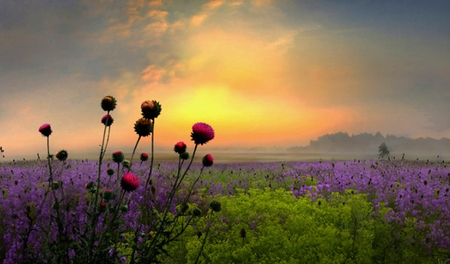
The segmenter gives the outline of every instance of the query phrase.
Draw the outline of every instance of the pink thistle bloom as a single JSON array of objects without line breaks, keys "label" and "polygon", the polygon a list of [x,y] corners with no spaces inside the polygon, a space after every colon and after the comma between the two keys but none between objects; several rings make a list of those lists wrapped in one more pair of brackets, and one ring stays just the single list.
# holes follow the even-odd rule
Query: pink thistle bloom
[{"label": "pink thistle bloom", "polygon": [[141,153],[140,158],[141,161],[147,161],[149,157],[147,153]]},{"label": "pink thistle bloom", "polygon": [[213,139],[215,135],[214,132],[213,128],[209,125],[205,123],[200,122],[193,125],[192,130],[191,137],[195,144],[200,144],[202,145]]},{"label": "pink thistle bloom", "polygon": [[212,155],[211,154],[207,154],[203,157],[202,162],[203,166],[208,167],[212,165],[213,165],[214,161],[214,159]]},{"label": "pink thistle bloom", "polygon": [[186,148],[187,148],[186,144],[184,142],[180,141],[181,142],[176,143],[174,147],[174,151],[179,154],[181,154],[185,152],[186,152]]},{"label": "pink thistle bloom", "polygon": [[122,188],[126,191],[129,192],[136,190],[139,186],[139,180],[135,174],[129,172],[127,173],[125,173],[122,178],[121,183]]},{"label": "pink thistle bloom", "polygon": [[106,126],[110,126],[112,124],[114,120],[111,115],[107,114],[108,115],[104,115],[101,120],[102,123]]},{"label": "pink thistle bloom", "polygon": [[44,125],[40,126],[39,131],[41,134],[47,137],[50,135],[51,135],[52,132],[50,124],[42,124]]},{"label": "pink thistle bloom", "polygon": [[120,163],[124,160],[124,156],[123,152],[119,151],[115,151],[114,153],[113,151],[112,157],[114,162],[119,163]]}]

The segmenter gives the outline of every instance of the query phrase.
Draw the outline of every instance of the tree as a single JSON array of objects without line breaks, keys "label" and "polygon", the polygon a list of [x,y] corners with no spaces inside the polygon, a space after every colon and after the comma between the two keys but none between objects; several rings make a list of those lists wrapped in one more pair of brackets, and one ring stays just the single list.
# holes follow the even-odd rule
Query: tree
[{"label": "tree", "polygon": [[383,158],[384,156],[388,156],[390,153],[386,144],[383,142],[379,147],[379,157]]}]

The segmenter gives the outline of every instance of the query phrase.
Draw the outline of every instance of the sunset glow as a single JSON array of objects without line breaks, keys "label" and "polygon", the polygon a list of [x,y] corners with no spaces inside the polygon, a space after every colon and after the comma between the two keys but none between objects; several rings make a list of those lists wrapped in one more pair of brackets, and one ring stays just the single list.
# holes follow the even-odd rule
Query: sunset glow
[{"label": "sunset glow", "polygon": [[99,1],[8,1],[0,3],[0,75],[1,83],[0,126],[0,145],[5,151],[6,158],[34,157],[45,149],[45,142],[37,130],[44,122],[53,125],[52,146],[56,151],[63,148],[74,154],[97,150],[102,132],[100,100],[105,94],[117,97],[117,107],[111,114],[114,118],[110,147],[130,152],[137,137],[132,126],[140,116],[140,104],[146,100],[156,100],[162,104],[162,111],[155,124],[155,136],[160,148],[170,149],[180,140],[188,142],[192,125],[197,122],[209,123],[216,132],[216,138],[205,147],[280,147],[303,146],[325,133],[346,132],[350,134],[368,132],[413,137],[450,137],[450,79],[448,75],[450,68],[450,21],[446,11],[450,6],[442,1],[428,1],[420,4],[403,1],[370,3],[362,1],[325,2],[317,1],[241,1],[223,0],[201,1],[140,1],[130,0],[114,3]]}]

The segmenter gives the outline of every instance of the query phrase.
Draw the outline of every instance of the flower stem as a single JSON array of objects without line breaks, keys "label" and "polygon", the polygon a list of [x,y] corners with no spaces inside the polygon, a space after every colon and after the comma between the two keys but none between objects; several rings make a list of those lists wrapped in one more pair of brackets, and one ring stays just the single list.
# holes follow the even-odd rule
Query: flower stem
[{"label": "flower stem", "polygon": [[145,190],[147,190],[147,187],[150,181],[152,173],[153,166],[154,160],[154,141],[155,121],[153,117],[152,121],[152,125],[151,142],[151,154],[150,165],[149,172],[144,189]]},{"label": "flower stem", "polygon": [[140,134],[137,140],[131,156],[130,161],[130,167],[128,169],[128,173],[130,170],[132,165],[132,161],[138,145],[141,138]]}]

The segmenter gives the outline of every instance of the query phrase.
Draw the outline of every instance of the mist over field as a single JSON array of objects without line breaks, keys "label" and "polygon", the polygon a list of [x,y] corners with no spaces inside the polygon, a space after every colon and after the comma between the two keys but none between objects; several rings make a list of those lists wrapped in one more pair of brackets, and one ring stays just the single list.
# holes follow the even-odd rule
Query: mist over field
[{"label": "mist over field", "polygon": [[[390,154],[382,158],[385,159],[400,160],[403,158],[407,160],[427,160],[435,162],[450,161],[450,139],[444,138],[440,139],[424,138],[414,139],[389,135],[383,136],[379,133],[374,135],[366,133],[350,136],[346,133],[339,132],[334,134],[327,134],[310,141],[309,145],[303,146],[279,147],[274,146],[270,147],[238,147],[234,146],[224,147],[217,147],[205,145],[203,148],[199,149],[196,155],[197,159],[208,153],[213,155],[216,163],[236,163],[259,162],[286,161],[353,160],[375,160],[379,159],[379,145],[386,142]],[[171,161],[176,162],[179,158],[171,146],[156,146],[154,155],[155,161]],[[92,160],[97,160],[99,155],[99,150],[92,149],[85,151],[72,151],[68,149],[69,155],[69,159],[79,160],[83,159]],[[23,160],[21,159],[34,160],[38,159],[38,153],[23,153],[23,156],[9,156],[6,154],[2,161]],[[130,159],[132,151],[132,146],[109,148],[105,158],[110,161],[112,152],[119,150],[123,151],[127,159]],[[150,147],[143,145],[137,149],[133,162],[139,161],[139,155],[143,152],[150,153]],[[44,159],[44,153],[39,153],[40,159]],[[193,150],[188,147],[188,152]],[[60,149],[55,148],[55,153]]]}]

